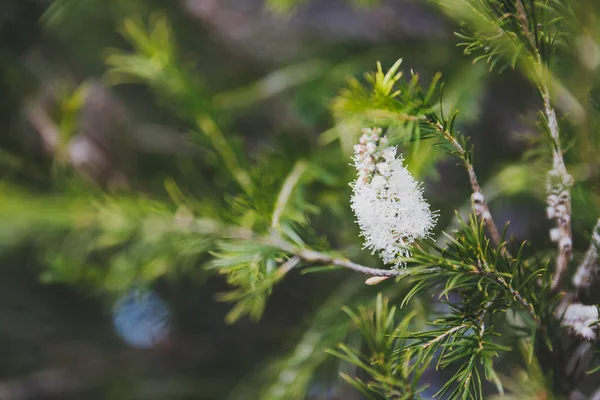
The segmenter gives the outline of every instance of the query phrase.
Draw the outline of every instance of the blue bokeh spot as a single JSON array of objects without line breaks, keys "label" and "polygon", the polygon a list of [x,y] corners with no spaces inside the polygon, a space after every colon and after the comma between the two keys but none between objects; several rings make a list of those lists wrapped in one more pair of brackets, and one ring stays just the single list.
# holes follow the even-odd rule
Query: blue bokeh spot
[{"label": "blue bokeh spot", "polygon": [[157,294],[152,291],[143,291],[138,289],[134,289],[123,296],[117,301],[113,309],[113,324],[118,335],[128,344],[133,347],[144,349],[150,348],[166,339],[171,330],[170,310],[167,305]]}]

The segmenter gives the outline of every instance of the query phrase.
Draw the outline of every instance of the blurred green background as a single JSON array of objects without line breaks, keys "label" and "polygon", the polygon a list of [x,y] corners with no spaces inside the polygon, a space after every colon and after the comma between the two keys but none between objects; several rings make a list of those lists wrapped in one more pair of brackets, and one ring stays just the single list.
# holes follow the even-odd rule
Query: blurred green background
[{"label": "blurred green background", "polygon": [[[224,280],[195,267],[195,259],[168,270],[160,260],[144,265],[150,286],[169,316],[156,321],[169,327],[168,337],[150,348],[134,348],[113,327],[116,301],[132,283],[121,273],[108,278],[93,268],[102,269],[102,257],[85,269],[71,267],[87,239],[81,234],[46,236],[37,232],[22,233],[35,224],[55,224],[72,210],[42,198],[51,194],[77,202],[99,192],[135,195],[143,199],[176,199],[181,194],[196,199],[194,207],[225,219],[235,188],[206,141],[189,133],[214,121],[252,165],[239,168],[263,175],[265,188],[285,176],[296,158],[316,157],[340,178],[329,184],[323,171],[320,191],[305,193],[326,209],[310,227],[334,245],[355,239],[351,254],[360,254],[357,229],[348,211],[350,164],[347,142],[336,140],[348,127],[338,126],[331,113],[332,100],[351,77],[373,69],[377,60],[387,68],[400,57],[406,72],[413,68],[426,83],[439,71],[446,82],[443,107],[461,110],[459,123],[476,148],[475,164],[499,226],[510,220],[509,235],[547,245],[542,201],[544,168],[521,164],[521,158],[542,140],[532,124],[539,102],[534,91],[518,73],[489,74],[485,64],[473,64],[456,45],[453,23],[423,1],[157,0],[2,0],[0,8],[0,169],[5,186],[27,188],[20,201],[2,202],[0,236],[0,399],[242,399],[265,398],[360,399],[336,377],[341,365],[322,352],[345,337],[347,320],[339,310],[341,304],[373,298],[375,290],[363,287],[361,278],[343,272],[289,276],[275,288],[259,323],[243,318],[234,324],[224,322],[231,305],[214,300],[227,286]],[[469,185],[461,169],[425,144],[405,155],[413,172],[425,181],[425,190],[433,209],[453,209],[468,204]],[[131,257],[143,258],[155,250],[151,240],[143,241]],[[118,207],[142,214],[154,205],[134,202]],[[594,217],[591,209],[573,224],[586,228]],[[449,223],[453,213],[441,214],[440,229]],[[588,201],[589,195],[575,195],[574,202]],[[395,297],[401,289],[386,289]],[[168,249],[181,256],[182,248]]]}]

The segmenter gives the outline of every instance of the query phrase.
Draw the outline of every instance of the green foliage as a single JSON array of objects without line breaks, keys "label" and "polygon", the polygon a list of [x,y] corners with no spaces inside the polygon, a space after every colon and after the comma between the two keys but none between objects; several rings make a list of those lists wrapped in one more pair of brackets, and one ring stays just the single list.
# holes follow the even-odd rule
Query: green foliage
[{"label": "green foliage", "polygon": [[357,367],[369,376],[369,381],[342,373],[342,378],[370,399],[412,399],[419,394],[418,382],[427,365],[412,362],[413,352],[409,350],[403,351],[396,350],[406,346],[407,342],[401,338],[402,333],[409,330],[414,314],[410,312],[398,321],[396,314],[396,307],[390,307],[388,299],[384,299],[379,292],[373,310],[360,306],[357,314],[347,308],[343,309],[350,317],[358,331],[366,348],[365,352],[340,344],[337,350],[329,350],[329,353]]},{"label": "green foliage", "polygon": [[539,71],[535,65],[540,61],[548,62],[558,42],[566,37],[564,20],[572,17],[572,11],[569,4],[555,0],[517,0],[508,2],[497,0],[433,0],[450,16],[460,22],[462,31],[456,35],[461,39],[465,54],[474,56],[474,61],[485,60],[492,68],[499,64],[502,67],[521,67],[523,71],[534,77]]},{"label": "green foliage", "polygon": [[[458,111],[450,109],[449,114],[444,112],[443,93],[443,84],[439,92],[439,104],[436,104],[434,97],[438,92],[437,88],[441,75],[435,74],[426,92],[421,89],[418,75],[412,72],[409,80],[403,79],[403,72],[399,71],[402,60],[398,60],[387,72],[383,72],[381,64],[377,63],[377,72],[366,73],[367,86],[354,79],[350,80],[348,88],[342,90],[333,103],[332,107],[341,131],[346,131],[348,127],[371,126],[387,127],[386,135],[392,144],[412,142],[418,150],[420,140],[436,138],[451,154],[468,164],[472,164],[472,152],[468,142],[468,138],[458,132],[456,125]],[[339,137],[343,146],[350,147],[356,142],[358,129],[355,129],[353,134]]]},{"label": "green foliage", "polygon": [[[267,9],[273,12],[283,14],[288,14],[295,10],[303,4],[307,2],[306,0],[267,0],[265,5]],[[367,8],[376,5],[380,0],[350,0],[349,2],[353,5],[357,7],[363,8]]]},{"label": "green foliage", "polygon": [[[466,168],[474,192],[487,198],[529,192],[541,199],[541,176],[551,162],[514,164],[503,167],[487,184],[495,186],[491,192],[480,188],[473,168],[473,151],[468,138],[459,132],[460,93],[465,92],[473,104],[480,82],[471,90],[461,83],[470,73],[444,87],[439,73],[432,76],[427,85],[421,85],[418,73],[401,71],[402,59],[385,71],[379,62],[375,71],[365,74],[364,81],[352,78],[331,104],[336,127],[322,135],[318,147],[307,140],[285,141],[246,157],[242,139],[230,133],[229,119],[223,115],[322,76],[332,65],[318,60],[285,67],[248,86],[215,96],[178,52],[172,27],[164,14],[152,14],[147,25],[137,18],[126,18],[120,31],[132,48],[128,51],[114,49],[106,51],[107,81],[113,84],[139,83],[152,87],[157,99],[185,123],[194,145],[203,151],[199,180],[211,181],[197,191],[167,178],[164,193],[149,195],[112,195],[89,190],[85,196],[68,193],[36,195],[4,186],[0,200],[0,243],[7,248],[29,241],[38,246],[48,268],[41,277],[46,281],[79,284],[112,295],[199,267],[206,273],[222,275],[231,289],[219,295],[219,300],[234,303],[225,320],[230,324],[246,316],[258,321],[273,289],[290,271],[319,272],[344,268],[388,279],[390,299],[401,298],[399,309],[380,293],[371,308],[373,293],[365,289],[368,299],[352,298],[359,290],[354,282],[324,305],[289,356],[276,359],[270,372],[273,381],[257,391],[269,399],[300,398],[306,394],[315,370],[327,360],[322,350],[348,337],[353,345],[343,344],[328,352],[359,371],[351,375],[345,366],[341,377],[369,399],[414,399],[424,390],[423,373],[432,368],[454,372],[438,391],[439,398],[458,399],[482,398],[484,381],[492,382],[501,394],[506,386],[497,371],[499,358],[515,352],[505,336],[513,336],[523,347],[525,369],[538,394],[551,387],[548,378],[569,380],[554,358],[545,375],[537,357],[560,352],[561,323],[556,317],[562,294],[552,291],[547,248],[532,249],[525,243],[508,244],[504,239],[489,240],[491,219],[476,210],[439,240],[418,243],[403,270],[380,270],[349,261],[348,256],[358,254],[358,236],[348,221],[348,182],[352,180],[347,155],[364,127],[382,127],[393,145],[414,146],[408,165],[420,172],[428,171],[440,157],[437,146],[459,159]],[[579,1],[569,3],[556,0],[436,0],[432,1],[460,24],[459,43],[474,62],[485,60],[491,68],[517,67],[546,99],[572,100],[555,78],[554,58],[569,45],[575,17],[582,7]],[[76,131],[77,114],[85,95],[85,84],[61,98],[57,118],[63,146]],[[58,25],[79,3],[63,0],[52,5],[46,18]],[[444,313],[416,309],[413,303],[433,297],[446,308]],[[289,12],[303,1],[268,1],[267,8],[279,12]],[[587,92],[590,109],[597,108],[596,92]],[[342,304],[352,323],[336,319]],[[549,129],[548,100],[542,125]],[[582,165],[580,176],[592,175],[591,168]],[[479,81],[484,82],[484,72],[473,67]],[[331,145],[337,135],[343,149]],[[423,329],[417,317],[431,322]],[[423,139],[434,142],[432,146],[421,146]],[[332,251],[329,241],[342,250]],[[584,203],[595,196],[587,192]],[[556,139],[549,148],[558,149]],[[355,1],[364,6],[372,1]]]},{"label": "green foliage", "polygon": [[[258,374],[261,378],[255,391],[250,393],[246,392],[239,393],[235,390],[232,399],[241,398],[266,398],[276,400],[283,400],[293,398],[304,398],[309,390],[310,385],[319,381],[319,375],[314,374],[324,363],[327,370],[331,369],[332,359],[325,351],[326,348],[335,346],[339,342],[344,339],[351,327],[340,308],[345,305],[359,302],[357,295],[364,286],[361,282],[348,278],[345,283],[340,284],[327,299],[311,319],[306,329],[289,353],[277,357],[270,362],[267,370],[260,370]],[[257,379],[253,375],[250,379],[256,386]]]},{"label": "green foliage", "polygon": [[254,183],[248,173],[245,164],[240,159],[240,153],[225,136],[215,119],[212,100],[197,77],[187,68],[181,67],[174,44],[170,25],[165,16],[154,13],[147,28],[141,22],[128,19],[123,23],[122,30],[123,36],[130,42],[135,51],[131,53],[113,49],[107,52],[106,63],[112,67],[106,74],[108,80],[114,84],[140,81],[151,86],[170,108],[176,110],[177,114],[195,126],[192,138],[202,146],[211,146],[220,158],[219,166],[224,167],[246,194],[250,195],[255,191]]},{"label": "green foliage", "polygon": [[558,397],[553,394],[546,378],[542,367],[537,359],[530,359],[533,352],[532,344],[526,340],[520,341],[520,351],[523,357],[530,360],[526,365],[526,369],[518,369],[513,372],[510,377],[503,377],[503,382],[505,387],[512,395],[509,394],[492,397],[495,399],[515,400],[520,399],[538,399],[541,397],[549,399],[554,399]]},{"label": "green foliage", "polygon": [[[45,281],[77,284],[113,293],[121,293],[133,286],[148,285],[160,278],[180,272],[192,266],[206,254],[212,243],[211,239],[221,234],[219,224],[209,219],[195,219],[182,210],[178,213],[163,203],[146,199],[111,196],[84,199],[76,198],[32,196],[28,194],[17,194],[14,189],[4,188],[3,209],[13,211],[3,215],[3,234],[12,236],[15,241],[20,242],[26,237],[34,237],[44,250],[41,255],[50,268],[41,276]],[[22,214],[14,214],[18,205],[28,210]],[[30,219],[24,219],[22,215],[28,215]]]},{"label": "green foliage", "polygon": [[[444,398],[482,398],[482,378],[494,382],[501,393],[502,385],[494,367],[494,358],[511,348],[497,342],[500,333],[490,325],[495,315],[510,310],[520,309],[527,326],[526,332],[536,338],[537,330],[544,331],[559,298],[550,295],[547,265],[525,259],[522,246],[516,257],[510,257],[504,243],[495,249],[486,237],[483,223],[473,215],[468,224],[462,222],[459,231],[448,237],[448,243],[444,248],[427,242],[414,252],[407,273],[402,274],[402,279],[410,279],[412,288],[403,300],[404,305],[414,296],[422,296],[436,290],[441,297],[457,292],[462,300],[460,304],[449,303],[451,313],[434,321],[432,329],[421,333],[402,335],[403,339],[411,342],[396,351],[398,355],[411,354],[415,365],[436,367],[442,369],[459,365],[459,371],[443,385],[438,394]],[[366,75],[367,87],[354,79],[334,102],[333,111],[342,129],[363,124],[388,127],[387,136],[397,141],[416,141],[436,137],[449,153],[461,159],[472,175],[472,151],[467,138],[458,132],[456,126],[457,112],[451,110],[448,116],[444,115],[444,107],[431,106],[431,101],[439,77],[435,78],[425,94],[418,86],[418,78],[414,73],[408,82],[403,81],[399,60],[385,74],[379,64],[377,71]],[[373,376],[376,383],[367,384],[358,378],[344,377],[364,394],[389,398],[389,378],[377,371],[356,352],[343,345],[338,355],[359,366]],[[389,368],[397,364],[393,360],[379,363]],[[377,330],[377,326],[363,329],[373,335]],[[356,137],[350,136],[345,143],[355,143]],[[443,103],[443,89],[440,98]]]},{"label": "green foliage", "polygon": [[457,374],[442,387],[439,394],[445,398],[482,398],[482,374],[478,368],[483,366],[483,375],[486,379],[494,381],[501,392],[501,384],[493,366],[493,360],[499,353],[511,349],[494,341],[498,335],[491,324],[494,313],[503,313],[510,309],[520,309],[532,333],[541,328],[543,323],[539,313],[554,307],[548,285],[538,286],[538,278],[547,276],[546,270],[528,266],[521,251],[514,257],[509,257],[503,247],[493,248],[485,236],[483,224],[472,215],[469,224],[462,223],[462,229],[451,238],[449,244],[443,249],[433,245],[414,252],[412,261],[415,265],[407,276],[413,285],[410,293],[405,297],[404,302],[423,291],[431,292],[431,287],[440,296],[448,297],[451,292],[460,295],[460,303],[449,302],[450,311],[448,315],[437,319],[432,323],[433,329],[425,332],[405,335],[405,337],[416,340],[408,347],[418,353],[418,363],[432,364],[441,369],[457,363],[461,366]]},{"label": "green foliage", "polygon": [[535,310],[524,304],[538,304],[548,296],[548,286],[538,286],[537,278],[545,277],[546,268],[530,268],[523,254],[524,247],[512,258],[505,250],[504,244],[494,249],[485,233],[484,225],[472,214],[468,224],[461,221],[461,229],[452,236],[446,247],[441,248],[433,244],[428,244],[415,251],[410,262],[415,264],[409,275],[412,282],[417,283],[405,302],[414,294],[435,282],[443,282],[443,289],[440,294],[445,296],[452,291],[465,292],[470,309],[481,309],[490,298],[494,298],[495,305],[501,309],[517,304],[532,313],[531,317],[536,318]]},{"label": "green foliage", "polygon": [[287,265],[277,269],[277,265],[282,263],[282,251],[273,247],[252,242],[229,242],[220,242],[217,252],[214,254],[215,258],[209,267],[225,275],[229,284],[239,288],[223,294],[219,297],[222,301],[235,302],[236,304],[226,317],[226,321],[230,323],[236,322],[239,318],[247,314],[256,321],[260,318],[264,309],[267,297],[273,287],[285,274],[289,270],[298,262],[292,259],[287,261]]},{"label": "green foliage", "polygon": [[374,126],[389,127],[392,135],[388,134],[393,143],[422,139],[426,138],[433,131],[427,119],[435,110],[431,103],[440,75],[435,76],[426,92],[422,92],[418,83],[418,75],[412,73],[409,79],[403,79],[404,73],[399,69],[403,60],[399,59],[385,74],[379,62],[375,72],[365,74],[366,86],[354,78],[349,81],[348,88],[342,90],[332,105],[334,115],[344,132],[349,128],[355,130],[354,134],[342,139],[345,144],[356,142],[359,130],[355,127]]}]

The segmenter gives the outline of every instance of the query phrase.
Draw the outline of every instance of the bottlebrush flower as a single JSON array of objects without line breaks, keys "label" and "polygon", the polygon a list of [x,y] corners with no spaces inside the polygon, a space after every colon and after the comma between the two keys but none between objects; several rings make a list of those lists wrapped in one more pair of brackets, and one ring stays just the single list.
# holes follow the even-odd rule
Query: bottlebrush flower
[{"label": "bottlebrush flower", "polygon": [[399,257],[410,257],[410,247],[415,240],[427,238],[436,221],[436,215],[431,212],[428,204],[423,198],[421,186],[404,166],[402,157],[396,158],[397,148],[388,146],[387,138],[381,136],[381,129],[364,129],[358,144],[354,148],[354,165],[358,171],[358,179],[351,184],[353,191],[351,205],[365,241],[364,247],[378,253],[385,263],[395,262],[397,266],[403,264]]}]

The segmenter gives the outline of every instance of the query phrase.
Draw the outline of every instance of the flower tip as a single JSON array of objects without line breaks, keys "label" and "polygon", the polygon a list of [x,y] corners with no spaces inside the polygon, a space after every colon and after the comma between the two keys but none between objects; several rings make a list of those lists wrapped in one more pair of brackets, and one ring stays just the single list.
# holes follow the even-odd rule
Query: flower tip
[{"label": "flower tip", "polygon": [[390,276],[375,276],[368,278],[365,282],[366,285],[370,285],[371,286],[376,285],[390,278],[388,277]]}]

